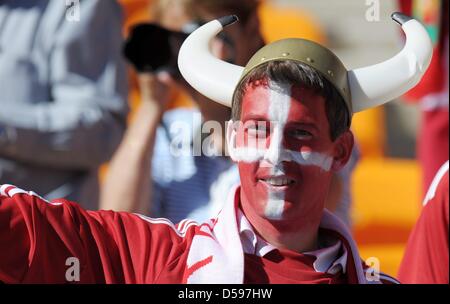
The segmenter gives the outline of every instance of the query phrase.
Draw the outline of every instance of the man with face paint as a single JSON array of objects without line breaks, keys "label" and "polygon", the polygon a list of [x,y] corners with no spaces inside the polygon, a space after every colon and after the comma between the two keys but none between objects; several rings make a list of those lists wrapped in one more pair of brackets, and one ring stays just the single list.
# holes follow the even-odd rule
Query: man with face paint
[{"label": "man with face paint", "polygon": [[316,249],[318,245],[318,228],[322,215],[325,201],[333,172],[343,167],[349,158],[353,144],[353,137],[348,128],[349,120],[343,100],[326,79],[308,66],[287,61],[273,61],[259,67],[246,77],[238,89],[242,93],[235,99],[233,107],[233,118],[240,123],[230,126],[228,146],[232,159],[238,162],[241,179],[241,206],[245,215],[263,238],[273,245],[300,252]]},{"label": "man with face paint", "polygon": [[299,39],[286,39],[265,46],[256,53],[244,68],[218,60],[209,51],[209,41],[225,27],[237,20],[233,15],[206,23],[188,37],[180,50],[179,67],[186,80],[198,91],[210,99],[232,107],[232,119],[228,125],[226,134],[229,154],[239,167],[241,184],[228,194],[224,207],[216,217],[202,224],[185,220],[176,225],[164,219],[152,219],[141,215],[108,211],[86,211],[75,204],[62,199],[48,202],[33,193],[8,185],[0,186],[0,224],[0,252],[0,282],[64,282],[67,256],[78,258],[81,266],[80,282],[125,283],[391,283],[395,280],[363,265],[356,245],[345,225],[335,216],[323,208],[332,174],[347,163],[353,144],[353,137],[349,129],[353,113],[387,102],[415,86],[427,68],[431,58],[431,42],[423,26],[414,19],[397,13],[392,16],[403,27],[408,39],[404,49],[386,62],[349,71],[331,51],[310,41]]}]

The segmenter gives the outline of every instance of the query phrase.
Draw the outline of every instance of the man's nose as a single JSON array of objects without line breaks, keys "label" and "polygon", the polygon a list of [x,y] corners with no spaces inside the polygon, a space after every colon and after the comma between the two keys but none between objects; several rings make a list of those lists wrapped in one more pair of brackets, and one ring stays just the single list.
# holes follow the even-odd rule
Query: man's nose
[{"label": "man's nose", "polygon": [[268,162],[272,165],[277,165],[281,162],[284,161],[284,149],[282,139],[282,132],[283,131],[276,127],[272,134],[270,140],[269,148],[268,149],[264,155],[264,160]]}]

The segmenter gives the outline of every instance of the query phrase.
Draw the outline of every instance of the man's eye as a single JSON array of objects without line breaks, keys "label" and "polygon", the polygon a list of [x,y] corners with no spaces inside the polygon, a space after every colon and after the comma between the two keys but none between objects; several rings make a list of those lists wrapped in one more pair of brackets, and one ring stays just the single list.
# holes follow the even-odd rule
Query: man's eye
[{"label": "man's eye", "polygon": [[305,130],[300,129],[297,129],[289,131],[289,135],[293,137],[295,137],[301,139],[308,139],[312,137],[312,134],[309,132]]}]

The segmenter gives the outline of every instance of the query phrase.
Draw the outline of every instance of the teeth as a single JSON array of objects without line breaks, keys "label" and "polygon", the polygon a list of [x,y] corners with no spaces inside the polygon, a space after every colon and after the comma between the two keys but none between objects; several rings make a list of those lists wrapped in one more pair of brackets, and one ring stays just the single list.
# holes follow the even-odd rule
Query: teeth
[{"label": "teeth", "polygon": [[265,180],[265,182],[266,182],[273,186],[281,186],[288,185],[293,183],[293,180],[287,179],[289,178],[281,177],[273,177]]}]

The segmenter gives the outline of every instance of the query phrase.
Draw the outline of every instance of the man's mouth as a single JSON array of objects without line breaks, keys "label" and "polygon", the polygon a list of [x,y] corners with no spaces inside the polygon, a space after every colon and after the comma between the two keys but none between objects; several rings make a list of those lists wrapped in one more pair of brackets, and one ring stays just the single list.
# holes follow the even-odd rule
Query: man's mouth
[{"label": "man's mouth", "polygon": [[260,178],[259,180],[267,184],[272,187],[282,187],[289,186],[295,183],[295,181],[286,176],[271,176],[273,177]]}]

